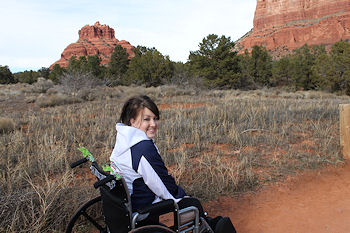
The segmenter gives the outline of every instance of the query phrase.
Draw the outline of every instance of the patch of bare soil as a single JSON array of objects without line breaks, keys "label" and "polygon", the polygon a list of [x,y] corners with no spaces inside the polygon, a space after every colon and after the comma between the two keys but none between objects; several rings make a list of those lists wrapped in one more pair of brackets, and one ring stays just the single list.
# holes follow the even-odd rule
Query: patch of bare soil
[{"label": "patch of bare soil", "polygon": [[312,233],[328,232],[341,233],[350,232],[350,161],[344,164],[336,167],[329,167],[319,170],[307,171],[303,172],[298,175],[289,177],[283,182],[268,185],[264,187],[256,193],[248,193],[236,198],[230,197],[222,197],[214,201],[205,204],[205,208],[209,213],[210,216],[229,216],[239,233],[289,233],[301,233],[305,232]]}]

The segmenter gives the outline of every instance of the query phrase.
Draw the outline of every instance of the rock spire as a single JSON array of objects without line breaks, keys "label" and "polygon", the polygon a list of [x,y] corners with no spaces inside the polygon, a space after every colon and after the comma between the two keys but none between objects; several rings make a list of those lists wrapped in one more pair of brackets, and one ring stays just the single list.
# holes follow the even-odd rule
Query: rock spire
[{"label": "rock spire", "polygon": [[58,64],[62,67],[68,67],[69,60],[72,56],[76,56],[78,60],[79,56],[89,56],[98,55],[101,59],[101,64],[106,64],[109,62],[111,54],[113,51],[116,45],[120,45],[125,48],[130,58],[134,57],[135,55],[133,51],[134,47],[127,41],[123,40],[119,41],[119,40],[115,38],[115,30],[107,25],[101,25],[100,22],[96,22],[93,26],[86,25],[80,29],[78,33],[79,37],[78,41],[67,46],[62,53],[60,59],[50,66],[51,69],[55,64]]}]

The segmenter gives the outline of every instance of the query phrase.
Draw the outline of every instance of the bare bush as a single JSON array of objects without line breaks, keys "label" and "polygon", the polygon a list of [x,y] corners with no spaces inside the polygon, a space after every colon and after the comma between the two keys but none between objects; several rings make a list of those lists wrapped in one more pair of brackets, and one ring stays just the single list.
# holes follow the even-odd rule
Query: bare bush
[{"label": "bare bush", "polygon": [[10,118],[0,117],[0,133],[7,133],[13,131],[15,128],[15,124],[13,120],[13,119]]},{"label": "bare bush", "polygon": [[[68,225],[69,216],[65,215],[57,214],[58,209],[63,212],[73,212],[82,204],[95,196],[96,194],[85,188],[77,187],[72,188],[71,185],[74,184],[71,172],[62,174],[59,179],[53,180],[48,177],[41,177],[39,184],[35,179],[26,175],[25,178],[29,187],[21,191],[13,192],[9,195],[4,195],[0,197],[0,209],[1,207],[0,218],[1,223],[0,230],[2,232],[33,232],[37,233],[46,232],[62,232],[62,226]],[[74,200],[74,201],[70,203],[66,202],[67,199]]]},{"label": "bare bush", "polygon": [[54,86],[54,82],[53,84],[52,80],[44,79],[46,78],[39,77],[37,81],[33,85],[33,92],[39,93],[43,93],[48,92],[46,91]]},{"label": "bare bush", "polygon": [[62,86],[63,86],[66,93],[75,96],[77,95],[79,90],[88,89],[90,89],[103,84],[102,80],[100,80],[95,77],[90,73],[74,72],[66,72],[60,77],[59,81]]},{"label": "bare bush", "polygon": [[109,98],[116,98],[121,96],[121,94],[118,89],[114,88],[109,88],[102,86],[97,86],[97,87],[89,89],[82,89],[78,91],[77,96],[77,97],[86,101],[101,100],[103,100]]},{"label": "bare bush", "polygon": [[40,107],[51,107],[61,105],[76,103],[82,102],[82,99],[79,98],[74,96],[70,96],[62,94],[58,94],[46,96],[40,96],[36,99],[35,104]]}]

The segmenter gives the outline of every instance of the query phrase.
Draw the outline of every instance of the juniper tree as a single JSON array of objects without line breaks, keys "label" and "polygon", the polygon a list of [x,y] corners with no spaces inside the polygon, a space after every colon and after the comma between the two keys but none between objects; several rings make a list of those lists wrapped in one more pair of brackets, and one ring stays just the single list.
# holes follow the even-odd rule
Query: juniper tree
[{"label": "juniper tree", "polygon": [[233,52],[234,44],[229,37],[222,36],[220,37],[214,34],[210,34],[205,38],[202,41],[199,45],[199,50],[190,52],[189,59],[189,64],[194,75],[195,75],[204,79],[204,84],[211,88],[224,88],[239,87],[240,83],[241,75],[239,65],[239,60],[236,52]]}]

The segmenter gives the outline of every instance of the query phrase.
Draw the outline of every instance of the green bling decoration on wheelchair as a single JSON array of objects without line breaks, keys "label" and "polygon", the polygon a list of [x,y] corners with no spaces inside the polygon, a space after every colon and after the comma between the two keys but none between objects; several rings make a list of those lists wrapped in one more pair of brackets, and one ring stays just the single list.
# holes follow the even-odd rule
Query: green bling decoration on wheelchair
[{"label": "green bling decoration on wheelchair", "polygon": [[84,157],[82,160],[89,160],[91,162],[95,162],[95,160],[91,153],[84,147],[79,147],[78,150],[81,151]]},{"label": "green bling decoration on wheelchair", "polygon": [[[80,148],[84,158],[72,164],[72,168],[87,161],[91,162],[90,170],[97,178],[97,182],[93,185],[100,190],[100,196],[80,208],[73,217],[67,228],[67,232],[71,232],[78,216],[88,216],[87,219],[102,232],[110,232],[114,233],[129,232],[204,232],[227,233],[236,232],[229,218],[219,216],[213,219],[207,216],[199,200],[188,195],[181,187],[176,184],[175,180],[169,173],[153,140],[156,134],[160,117],[158,106],[147,96],[140,95],[131,98],[123,105],[120,121],[116,126],[117,132],[116,143],[110,158],[110,164],[100,167],[91,154],[86,148]],[[103,220],[100,224],[88,215],[86,210],[96,203],[101,203]],[[166,226],[159,221],[159,216],[172,212],[174,226]]]}]

